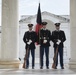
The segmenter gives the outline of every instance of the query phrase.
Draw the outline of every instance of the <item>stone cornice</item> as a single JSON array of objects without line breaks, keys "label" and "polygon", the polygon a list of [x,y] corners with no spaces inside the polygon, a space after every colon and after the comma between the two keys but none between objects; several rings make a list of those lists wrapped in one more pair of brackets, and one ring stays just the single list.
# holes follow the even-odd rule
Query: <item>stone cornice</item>
[{"label": "stone cornice", "polygon": [[[43,17],[45,15],[53,17],[57,19],[59,19],[64,22],[70,22],[70,19],[65,16],[70,16],[68,15],[56,15],[45,11],[41,13]],[[36,18],[37,15],[31,15],[26,18],[21,19],[19,22],[20,23],[22,23],[26,21],[26,22],[30,22],[31,19]]]}]

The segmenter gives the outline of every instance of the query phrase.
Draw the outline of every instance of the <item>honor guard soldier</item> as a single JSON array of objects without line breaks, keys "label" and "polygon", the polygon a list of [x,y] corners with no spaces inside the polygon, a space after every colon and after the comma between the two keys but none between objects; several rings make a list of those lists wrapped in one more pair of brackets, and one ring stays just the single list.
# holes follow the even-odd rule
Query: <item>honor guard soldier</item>
[{"label": "honor guard soldier", "polygon": [[35,42],[37,41],[37,37],[36,32],[35,32],[32,30],[33,26],[33,24],[28,24],[29,31],[26,31],[24,35],[23,40],[26,45],[25,49],[26,48],[27,57],[26,55],[27,58],[26,63],[26,69],[30,68],[29,67],[29,56],[31,51],[32,61],[32,69],[34,69],[35,63]]},{"label": "honor guard soldier", "polygon": [[60,30],[60,23],[55,23],[55,26],[56,30],[52,32],[52,40],[54,44],[54,54],[55,54],[58,47],[58,52],[56,58],[56,65],[54,69],[57,69],[58,61],[58,54],[59,52],[60,62],[61,69],[64,69],[63,58],[63,46],[64,48],[63,44],[66,39],[64,31]]},{"label": "honor guard soldier", "polygon": [[51,33],[50,30],[46,29],[47,22],[42,22],[43,27],[40,29],[39,36],[40,49],[40,69],[43,69],[43,59],[44,53],[45,51],[46,61],[46,68],[49,69],[49,49],[51,37]]}]

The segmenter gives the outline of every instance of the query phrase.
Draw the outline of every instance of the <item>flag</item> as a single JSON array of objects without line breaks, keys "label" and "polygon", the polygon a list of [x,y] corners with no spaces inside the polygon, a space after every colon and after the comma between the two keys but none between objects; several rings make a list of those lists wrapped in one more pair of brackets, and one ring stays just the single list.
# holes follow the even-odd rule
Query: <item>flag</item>
[{"label": "flag", "polygon": [[37,40],[37,46],[39,43],[39,31],[42,27],[42,19],[41,14],[40,3],[39,3],[37,15],[36,23],[37,23],[35,28],[35,32],[36,32],[38,37]]},{"label": "flag", "polygon": [[37,19],[36,20],[37,24],[41,25],[42,21],[41,13],[40,4],[39,2],[39,5],[37,15]]},{"label": "flag", "polygon": [[41,11],[40,7],[40,3],[39,3],[37,15],[36,24],[37,22],[35,29],[35,30],[38,36],[39,31],[42,26],[41,24],[42,22]]}]

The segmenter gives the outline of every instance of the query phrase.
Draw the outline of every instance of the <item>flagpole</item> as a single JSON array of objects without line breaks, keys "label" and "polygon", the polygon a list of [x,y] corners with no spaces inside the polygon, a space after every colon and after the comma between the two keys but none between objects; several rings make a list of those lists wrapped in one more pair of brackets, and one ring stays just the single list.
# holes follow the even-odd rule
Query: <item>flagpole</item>
[{"label": "flagpole", "polygon": [[[40,0],[39,1],[38,5],[39,3],[38,8],[37,17],[36,21],[37,23],[36,27],[38,28],[36,28],[38,36],[38,44],[40,44],[40,30],[42,26],[41,27],[42,20],[41,13],[40,4]],[[40,65],[41,63],[41,55],[39,50],[39,52],[40,56],[39,54],[40,58],[39,61],[40,59]],[[39,48],[40,48],[40,47],[39,46]]]}]

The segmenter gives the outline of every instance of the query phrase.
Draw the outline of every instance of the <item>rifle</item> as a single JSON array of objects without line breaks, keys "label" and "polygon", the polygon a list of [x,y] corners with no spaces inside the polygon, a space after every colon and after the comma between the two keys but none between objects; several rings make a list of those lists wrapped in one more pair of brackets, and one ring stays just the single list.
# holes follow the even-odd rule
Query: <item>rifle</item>
[{"label": "rifle", "polygon": [[26,51],[26,53],[24,59],[23,68],[26,68],[26,61],[28,57],[29,47],[28,47]]},{"label": "rifle", "polygon": [[55,51],[53,61],[52,68],[54,68],[56,67],[56,62],[58,51],[58,47],[57,45],[56,52]]}]

